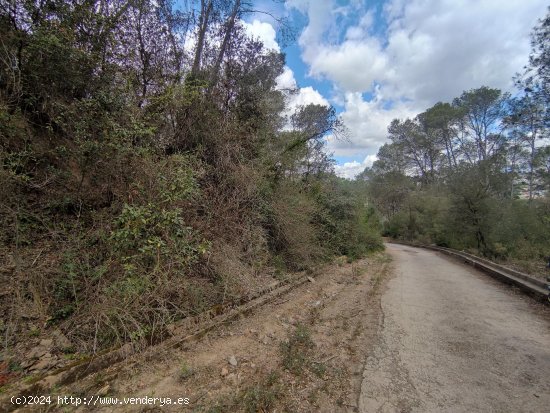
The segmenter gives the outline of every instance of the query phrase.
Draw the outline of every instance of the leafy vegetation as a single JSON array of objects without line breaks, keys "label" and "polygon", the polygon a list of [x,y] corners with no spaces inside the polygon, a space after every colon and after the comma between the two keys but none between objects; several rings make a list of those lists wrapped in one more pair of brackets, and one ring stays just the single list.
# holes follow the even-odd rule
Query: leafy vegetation
[{"label": "leafy vegetation", "polygon": [[[0,3],[0,214],[3,230],[0,234],[1,280],[8,290],[0,296],[4,350],[10,352],[22,337],[35,336],[52,327],[62,330],[78,351],[96,351],[119,341],[149,342],[165,335],[167,324],[250,291],[287,271],[302,270],[344,253],[353,259],[381,246],[377,213],[365,203],[366,185],[337,179],[332,170],[332,160],[322,151],[325,134],[341,135],[345,130],[333,108],[316,105],[301,107],[289,115],[286,105],[290,92],[277,89],[277,78],[284,70],[284,56],[267,50],[256,40],[247,37],[240,21],[250,8],[247,1],[202,1],[195,7],[169,1],[53,1]],[[268,404],[270,395],[251,395],[251,403]]]}]

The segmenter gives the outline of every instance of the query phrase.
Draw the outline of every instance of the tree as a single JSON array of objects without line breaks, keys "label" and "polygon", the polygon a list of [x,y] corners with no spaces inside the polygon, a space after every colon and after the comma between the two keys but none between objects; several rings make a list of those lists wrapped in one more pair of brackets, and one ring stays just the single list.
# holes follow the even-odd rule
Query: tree
[{"label": "tree", "polygon": [[537,188],[540,192],[550,194],[550,145],[546,145],[538,148],[536,155],[534,159],[534,168],[535,180],[537,183]]},{"label": "tree", "polygon": [[378,159],[373,163],[372,170],[374,174],[381,174],[389,172],[397,172],[404,175],[407,170],[408,164],[403,152],[399,146],[393,143],[385,143],[379,150],[377,156]]},{"label": "tree", "polygon": [[389,138],[394,145],[401,150],[405,158],[408,162],[408,167],[415,169],[422,183],[427,184],[433,182],[436,170],[439,164],[442,141],[428,129],[423,115],[421,114],[413,120],[408,119],[404,121],[394,120],[388,128]]},{"label": "tree", "polygon": [[550,133],[550,47],[548,39],[550,38],[550,7],[547,14],[532,31],[531,38],[531,53],[529,57],[529,63],[525,68],[524,73],[516,76],[516,84],[522,92],[522,96],[511,100],[511,115],[505,120],[514,133],[520,135],[529,153],[527,160],[528,171],[527,175],[529,200],[533,199],[535,188],[540,180],[536,171],[536,164],[541,157],[537,155],[538,149],[537,143],[548,137]]},{"label": "tree", "polygon": [[457,166],[460,153],[460,149],[458,146],[458,140],[456,137],[459,132],[457,130],[458,122],[461,116],[462,111],[448,103],[439,102],[427,110],[423,113],[423,117],[426,128],[431,132],[435,134],[437,139],[444,144],[448,168],[451,169]]},{"label": "tree", "polygon": [[334,108],[330,106],[315,104],[299,107],[291,116],[291,124],[294,130],[299,131],[300,135],[296,140],[286,147],[284,151],[288,152],[300,146],[312,141],[319,141],[329,133],[333,134],[338,138],[343,137],[346,131],[343,123],[340,117],[338,117]]},{"label": "tree", "polygon": [[512,134],[518,142],[527,148],[528,156],[526,160],[527,164],[528,198],[532,201],[536,184],[535,164],[538,148],[537,143],[549,135],[546,127],[545,114],[546,109],[540,100],[532,94],[528,92],[521,97],[510,99],[509,103],[511,108],[510,114],[504,118],[504,124],[510,128]]},{"label": "tree", "polygon": [[199,21],[197,27],[196,43],[194,57],[191,70],[191,74],[194,78],[198,75],[201,65],[206,38],[206,37],[214,7],[213,0],[200,0],[200,6]]},{"label": "tree", "polygon": [[532,95],[533,99],[540,102],[546,109],[544,118],[547,126],[550,121],[550,42],[547,40],[550,39],[550,6],[546,16],[540,20],[537,26],[535,26],[531,34],[531,52],[529,58],[529,63],[522,74],[516,76],[516,83],[520,90]]},{"label": "tree", "polygon": [[502,128],[500,122],[503,117],[507,115],[507,104],[508,94],[503,94],[499,89],[493,89],[483,86],[483,87],[464,92],[459,98],[454,99],[453,106],[462,111],[462,121],[461,126],[475,145],[475,153],[470,153],[470,148],[464,147],[463,151],[469,160],[480,161],[488,160],[492,156],[496,154],[503,142]]}]

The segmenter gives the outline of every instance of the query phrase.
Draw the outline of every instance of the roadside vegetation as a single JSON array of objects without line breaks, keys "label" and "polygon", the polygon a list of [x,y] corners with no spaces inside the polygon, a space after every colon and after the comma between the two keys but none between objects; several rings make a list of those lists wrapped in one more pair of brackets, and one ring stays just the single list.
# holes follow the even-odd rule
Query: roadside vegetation
[{"label": "roadside vegetation", "polygon": [[[366,184],[339,179],[333,174],[332,161],[323,151],[324,136],[346,132],[333,108],[313,104],[290,111],[286,103],[293,92],[277,89],[277,78],[284,70],[284,56],[265,49],[259,41],[248,38],[239,20],[249,9],[247,1],[201,1],[199,10],[178,8],[171,1],[61,1],[0,3],[0,253],[0,306],[3,361],[13,359],[17,366],[25,348],[54,331],[62,339],[55,341],[50,361],[79,352],[94,352],[120,342],[151,343],[166,335],[167,324],[240,296],[293,271],[304,271],[343,254],[353,260],[382,247],[377,211],[366,203]],[[243,396],[252,403],[269,403],[269,395],[251,393]]]},{"label": "roadside vegetation", "polygon": [[382,217],[384,234],[390,237],[466,250],[493,259],[505,262],[528,272],[542,274],[550,253],[550,51],[548,40],[550,33],[550,13],[532,31],[532,51],[528,67],[514,79],[519,89],[515,96],[487,87],[466,91],[451,102],[440,102],[412,119],[395,119],[388,128],[388,143],[380,148],[374,167],[365,169],[357,179],[367,183],[370,197]]}]

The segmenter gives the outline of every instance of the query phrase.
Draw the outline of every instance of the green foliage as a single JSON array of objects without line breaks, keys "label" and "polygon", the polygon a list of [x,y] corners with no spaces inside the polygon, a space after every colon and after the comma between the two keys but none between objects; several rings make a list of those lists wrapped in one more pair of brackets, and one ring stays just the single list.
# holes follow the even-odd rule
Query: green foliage
[{"label": "green foliage", "polygon": [[359,180],[367,182],[369,193],[382,217],[385,235],[471,251],[498,260],[541,262],[543,257],[549,255],[550,233],[548,205],[550,192],[549,179],[550,173],[547,140],[549,133],[548,55],[549,51],[547,39],[550,26],[550,13],[538,22],[532,33],[532,49],[529,64],[515,79],[520,91],[514,98],[500,90],[484,86],[464,92],[450,103],[439,102],[413,119],[395,119],[388,129],[390,142],[380,148],[377,161],[360,175]]},{"label": "green foliage", "polygon": [[180,368],[178,374],[178,380],[182,382],[184,382],[195,374],[195,370],[186,362],[185,361],[181,363]]},{"label": "green foliage", "polygon": [[179,208],[170,211],[159,209],[151,204],[144,206],[135,206],[125,205],[120,215],[115,222],[115,228],[110,237],[113,247],[113,251],[121,256],[123,262],[129,263],[135,260],[149,264],[155,262],[157,266],[161,264],[160,259],[176,252],[178,253],[178,258],[186,262],[190,262],[195,259],[196,250],[190,241],[192,234],[192,228],[185,226]]},{"label": "green foliage", "polygon": [[[342,134],[346,131],[334,108],[311,104],[297,109],[290,119],[294,130],[285,131],[286,93],[275,87],[285,64],[283,54],[269,52],[229,20],[223,2],[213,2],[212,14],[201,29],[197,25],[197,11],[191,3],[175,8],[170,2],[116,2],[104,8],[91,1],[77,4],[61,0],[53,2],[22,2],[0,15],[0,215],[4,228],[0,241],[16,265],[3,271],[14,283],[16,305],[0,307],[17,326],[10,325],[5,342],[14,345],[26,322],[19,314],[38,307],[42,320],[54,323],[86,350],[96,350],[117,341],[147,342],[167,334],[166,324],[250,292],[264,272],[284,280],[287,271],[306,270],[337,255],[347,254],[350,260],[381,247],[378,216],[368,204],[363,186],[336,178],[323,147],[326,134]],[[196,59],[190,66],[185,41],[194,29],[205,36],[193,44]],[[249,403],[260,408],[268,406],[268,395],[257,391]],[[227,42],[212,41],[211,35],[223,37]]]},{"label": "green foliage", "polygon": [[335,178],[317,193],[317,201],[320,206],[313,220],[320,227],[320,243],[330,251],[335,251],[341,255],[347,255],[352,259],[361,258],[369,252],[384,249],[380,235],[380,223],[377,212],[373,207],[368,205],[368,199],[365,186],[360,182],[351,182]]}]

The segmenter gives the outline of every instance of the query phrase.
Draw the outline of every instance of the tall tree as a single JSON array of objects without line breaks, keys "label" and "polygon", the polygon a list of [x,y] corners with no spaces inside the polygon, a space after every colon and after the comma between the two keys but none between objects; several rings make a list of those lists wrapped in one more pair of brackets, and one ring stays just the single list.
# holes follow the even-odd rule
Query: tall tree
[{"label": "tall tree", "polygon": [[408,119],[404,121],[394,120],[388,128],[389,138],[393,144],[400,148],[408,161],[409,167],[415,169],[422,183],[426,184],[433,182],[438,164],[440,159],[441,141],[433,134],[429,132],[423,115],[420,115],[413,120]]},{"label": "tall tree", "polygon": [[531,33],[531,45],[532,49],[529,58],[529,64],[525,67],[525,71],[521,75],[517,76],[516,81],[519,87],[526,92],[532,94],[535,100],[540,100],[546,106],[545,119],[546,123],[550,122],[550,26],[550,8],[549,6],[546,16],[540,20]]},{"label": "tall tree", "polygon": [[500,124],[501,119],[506,115],[508,94],[503,94],[499,89],[493,89],[483,86],[483,87],[464,92],[461,96],[453,101],[453,105],[463,111],[463,126],[466,131],[475,144],[476,151],[475,158],[478,161],[484,161],[495,155],[503,141],[502,128]]},{"label": "tall tree", "polygon": [[197,30],[195,50],[191,73],[194,77],[198,74],[201,67],[207,32],[210,26],[214,5],[213,0],[200,0],[200,7],[199,19],[196,31]]},{"label": "tall tree", "polygon": [[457,166],[460,151],[457,145],[458,143],[456,138],[457,132],[457,125],[460,118],[461,111],[447,103],[439,102],[424,112],[423,116],[426,128],[432,133],[435,133],[437,139],[444,143],[445,150],[445,154],[447,162],[447,166],[451,169]]},{"label": "tall tree", "polygon": [[512,129],[511,133],[525,146],[528,152],[527,163],[527,169],[528,193],[529,201],[533,199],[535,187],[535,171],[538,146],[538,142],[548,136],[548,130],[546,126],[545,115],[546,109],[540,99],[528,92],[521,97],[510,100],[511,111],[510,115],[504,118],[504,122],[508,127]]}]

